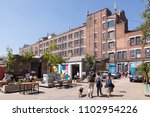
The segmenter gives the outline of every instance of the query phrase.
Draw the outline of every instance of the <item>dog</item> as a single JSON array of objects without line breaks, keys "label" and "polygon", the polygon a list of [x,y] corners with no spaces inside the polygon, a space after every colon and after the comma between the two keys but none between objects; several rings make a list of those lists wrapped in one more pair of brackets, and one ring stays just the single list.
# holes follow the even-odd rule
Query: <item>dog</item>
[{"label": "dog", "polygon": [[78,94],[79,98],[82,97],[83,89],[83,87],[80,87],[78,90]]}]

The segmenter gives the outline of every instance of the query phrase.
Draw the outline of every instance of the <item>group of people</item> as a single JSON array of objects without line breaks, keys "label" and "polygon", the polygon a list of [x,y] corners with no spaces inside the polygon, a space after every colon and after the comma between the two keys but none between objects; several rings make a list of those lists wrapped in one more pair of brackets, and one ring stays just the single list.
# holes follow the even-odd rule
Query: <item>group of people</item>
[{"label": "group of people", "polygon": [[[95,82],[96,84],[97,92],[97,96],[101,96],[99,95],[103,96],[102,90],[103,84],[102,82],[103,78],[102,80],[100,72],[97,72],[97,76],[96,74],[93,69],[92,69],[89,74],[88,79],[88,97],[92,98],[93,96]],[[104,87],[107,88],[107,92],[108,92],[107,96],[110,97],[112,92],[113,92],[114,87],[115,87],[113,83],[112,84],[111,73],[109,73],[107,78],[106,78]]]}]

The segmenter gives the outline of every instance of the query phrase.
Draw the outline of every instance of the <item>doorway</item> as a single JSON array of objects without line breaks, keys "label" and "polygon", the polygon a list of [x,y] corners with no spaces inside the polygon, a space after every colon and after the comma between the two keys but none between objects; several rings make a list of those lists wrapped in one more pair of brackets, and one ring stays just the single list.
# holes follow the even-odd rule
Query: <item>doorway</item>
[{"label": "doorway", "polygon": [[41,76],[41,70],[42,66],[41,62],[31,62],[31,71],[34,71],[37,77],[40,78],[41,78],[42,74]]},{"label": "doorway", "polygon": [[72,68],[72,79],[75,79],[75,76],[77,75],[81,76],[78,74],[80,73],[79,68],[79,64],[73,64],[71,70]]}]

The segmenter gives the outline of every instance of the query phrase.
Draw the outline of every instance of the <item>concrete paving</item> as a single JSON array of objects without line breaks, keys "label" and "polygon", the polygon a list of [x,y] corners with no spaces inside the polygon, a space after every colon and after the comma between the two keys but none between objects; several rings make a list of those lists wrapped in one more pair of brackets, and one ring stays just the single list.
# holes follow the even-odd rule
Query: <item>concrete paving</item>
[{"label": "concrete paving", "polygon": [[[96,88],[95,86],[94,92],[94,96],[93,98],[89,98],[87,95],[87,83],[79,83],[73,84],[73,87],[69,88],[61,87],[63,88],[55,88],[57,87],[51,88],[46,88],[40,87],[40,93],[32,94],[27,94],[25,95],[17,93],[19,92],[13,93],[9,93],[3,94],[5,93],[0,92],[0,100],[149,100],[150,98],[150,97],[146,97],[144,96],[143,87],[143,83],[135,83],[130,82],[128,78],[122,78],[120,79],[114,79],[113,81],[115,85],[114,92],[112,93],[112,97],[109,97],[109,98],[106,96],[107,92],[106,93],[106,88],[102,88],[102,89],[104,96],[97,97],[96,94]],[[78,96],[78,88],[80,87],[84,87],[83,95],[80,99]],[[104,86],[104,83],[103,84]]]}]

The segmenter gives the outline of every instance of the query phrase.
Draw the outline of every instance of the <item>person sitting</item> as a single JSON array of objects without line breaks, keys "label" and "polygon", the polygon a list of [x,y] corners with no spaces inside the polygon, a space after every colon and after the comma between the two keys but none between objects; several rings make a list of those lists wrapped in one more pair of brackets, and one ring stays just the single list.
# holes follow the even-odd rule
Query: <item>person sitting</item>
[{"label": "person sitting", "polygon": [[8,83],[12,81],[8,74],[5,73],[4,76],[3,81],[7,82]]}]

